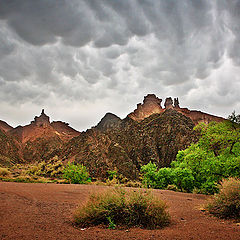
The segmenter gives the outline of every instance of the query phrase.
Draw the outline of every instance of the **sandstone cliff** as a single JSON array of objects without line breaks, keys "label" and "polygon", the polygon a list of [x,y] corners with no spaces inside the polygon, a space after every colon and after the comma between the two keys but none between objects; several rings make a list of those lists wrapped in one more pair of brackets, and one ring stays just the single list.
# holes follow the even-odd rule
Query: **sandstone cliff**
[{"label": "sandstone cliff", "polygon": [[146,118],[155,113],[161,113],[167,110],[168,109],[172,109],[190,118],[191,118],[195,125],[196,125],[200,122],[208,123],[212,121],[220,122],[225,120],[224,118],[212,115],[199,111],[194,110],[190,110],[187,108],[182,108],[180,107],[178,98],[174,98],[174,102],[171,97],[166,98],[163,109],[161,105],[162,99],[160,99],[153,94],[148,94],[148,95],[144,97],[143,104],[137,104],[137,109],[133,110],[135,111],[131,113],[127,116],[133,119],[133,120],[140,121]]}]

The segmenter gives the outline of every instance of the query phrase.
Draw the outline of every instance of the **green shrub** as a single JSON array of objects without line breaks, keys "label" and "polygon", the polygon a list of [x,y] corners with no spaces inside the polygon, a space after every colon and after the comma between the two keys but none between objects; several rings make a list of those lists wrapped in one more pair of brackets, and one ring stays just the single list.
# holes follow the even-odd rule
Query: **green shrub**
[{"label": "green shrub", "polygon": [[7,176],[11,173],[10,172],[7,168],[4,168],[0,167],[0,176]]},{"label": "green shrub", "polygon": [[117,178],[117,170],[110,170],[106,172],[108,173],[108,178],[110,181]]},{"label": "green shrub", "polygon": [[125,226],[130,227],[135,226],[152,229],[161,227],[166,226],[170,222],[170,218],[168,213],[166,210],[166,203],[154,196],[150,192],[138,191],[126,191],[120,188],[115,188],[117,189],[112,189],[105,192],[91,195],[88,202],[82,207],[78,208],[74,216],[75,222],[82,227],[103,224],[109,227],[110,221],[117,226]]},{"label": "green shrub", "polygon": [[76,164],[72,163],[69,162],[63,171],[63,178],[64,178],[70,181],[70,183],[77,184],[84,184],[88,182],[91,182],[91,177],[90,179],[89,174],[87,171],[86,167],[80,164],[74,165]]},{"label": "green shrub", "polygon": [[220,218],[233,218],[240,219],[240,179],[234,178],[230,178],[222,181],[219,193],[214,195],[214,196],[210,201],[206,207],[210,213]]}]

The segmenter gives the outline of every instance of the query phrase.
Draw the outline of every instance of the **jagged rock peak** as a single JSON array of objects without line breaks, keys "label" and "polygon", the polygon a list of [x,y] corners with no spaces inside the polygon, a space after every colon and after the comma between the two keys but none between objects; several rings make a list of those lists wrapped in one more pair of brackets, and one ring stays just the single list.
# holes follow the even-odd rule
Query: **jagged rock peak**
[{"label": "jagged rock peak", "polygon": [[173,101],[171,97],[167,97],[169,98],[166,98],[165,103],[164,102],[165,109],[173,108]]},{"label": "jagged rock peak", "polygon": [[179,102],[178,98],[174,98],[174,108],[180,108],[179,103]]},{"label": "jagged rock peak", "polygon": [[120,124],[122,120],[117,116],[115,114],[111,113],[107,112],[109,113],[106,113],[105,115],[97,125],[96,128],[99,130],[106,130],[106,129],[119,126],[119,124]]},{"label": "jagged rock peak", "polygon": [[50,120],[49,116],[46,115],[44,111],[44,109],[42,109],[41,115],[39,117],[37,116],[34,117],[34,121],[31,122],[31,124],[41,127],[46,127],[44,126],[50,125]]},{"label": "jagged rock peak", "polygon": [[174,97],[174,101],[171,97],[167,97],[165,100],[164,107],[163,109],[161,106],[162,99],[158,98],[155,94],[148,94],[148,95],[144,97],[143,104],[139,103],[138,105],[137,103],[137,109],[135,109],[133,113],[128,114],[128,117],[136,121],[141,121],[146,118],[152,115],[153,114],[160,114],[164,112],[164,111],[168,109],[172,109],[188,117],[193,121],[195,125],[201,122],[209,123],[211,121],[215,121],[219,122],[224,120],[224,118],[219,117],[209,114],[198,111],[189,110],[188,108],[181,108],[179,104],[179,99]]},{"label": "jagged rock peak", "polygon": [[148,94],[148,95],[144,97],[143,104],[149,103],[153,103],[153,102],[161,106],[162,99],[161,99],[155,96],[157,95],[154,94]]}]

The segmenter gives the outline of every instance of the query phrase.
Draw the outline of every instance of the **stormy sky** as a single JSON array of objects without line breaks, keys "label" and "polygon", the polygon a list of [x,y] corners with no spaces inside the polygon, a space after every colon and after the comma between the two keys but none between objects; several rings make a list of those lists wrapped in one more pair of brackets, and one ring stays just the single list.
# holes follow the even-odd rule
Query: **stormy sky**
[{"label": "stormy sky", "polygon": [[39,115],[42,108],[54,120],[61,120],[65,121],[78,130],[83,130],[97,124],[106,112],[111,112],[123,118],[136,108],[136,104],[142,101],[144,96],[148,93],[155,93],[159,98],[174,97],[179,97],[180,106],[198,110],[226,117],[234,110],[240,114],[240,0],[120,0],[0,0],[0,118],[13,126],[29,124],[35,115]]}]

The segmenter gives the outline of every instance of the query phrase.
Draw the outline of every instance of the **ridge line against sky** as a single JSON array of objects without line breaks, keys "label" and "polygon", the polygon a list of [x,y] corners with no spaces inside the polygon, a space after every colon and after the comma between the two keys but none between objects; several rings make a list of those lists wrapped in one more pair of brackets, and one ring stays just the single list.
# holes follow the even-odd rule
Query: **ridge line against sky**
[{"label": "ridge line against sky", "polygon": [[38,1],[26,0],[0,0],[0,118],[13,126],[29,124],[35,115],[39,115],[43,107],[52,120],[61,120],[67,122],[77,130],[84,130],[97,124],[106,112],[111,112],[123,118],[135,109],[137,103],[142,102],[144,96],[151,92],[163,99],[167,97],[179,97],[181,107],[187,107],[193,110],[198,110],[219,116],[226,117],[234,110],[239,113],[240,107],[240,0],[191,0],[178,1],[174,0],[128,0],[124,1],[106,0],[42,0]]}]

